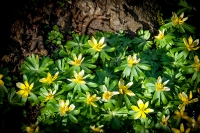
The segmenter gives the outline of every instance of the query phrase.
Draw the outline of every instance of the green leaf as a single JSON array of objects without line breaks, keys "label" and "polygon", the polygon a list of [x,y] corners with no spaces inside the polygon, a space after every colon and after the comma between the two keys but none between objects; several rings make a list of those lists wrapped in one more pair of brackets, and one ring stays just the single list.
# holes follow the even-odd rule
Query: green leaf
[{"label": "green leaf", "polygon": [[[131,67],[126,67],[123,72],[123,77],[128,77],[131,73]],[[132,75],[132,77],[133,77],[133,76]],[[131,80],[131,79],[130,78],[130,80]]]},{"label": "green leaf", "polygon": [[45,57],[43,56],[41,61],[39,61],[39,59],[38,55],[36,55],[32,54],[31,56],[27,57],[24,63],[22,64],[21,69],[22,73],[30,76],[34,76],[39,74],[43,74],[47,73],[44,71],[48,71],[49,69],[48,67],[53,64],[52,58],[51,60],[49,57]]},{"label": "green leaf", "polygon": [[130,109],[132,105],[127,95],[124,95],[125,102],[128,109],[129,108]]},{"label": "green leaf", "polygon": [[22,98],[21,95],[16,94],[16,92],[14,88],[11,88],[9,93],[8,94],[8,100],[11,105],[16,106],[21,106],[25,105],[25,103],[27,99],[28,98]]},{"label": "green leaf", "polygon": [[76,115],[80,114],[80,110],[72,110],[71,113],[72,115]]},{"label": "green leaf", "polygon": [[153,103],[157,106],[160,106],[160,91],[156,91],[153,96],[152,103]]},{"label": "green leaf", "polygon": [[87,85],[91,87],[97,87],[98,85],[98,84],[91,82],[87,82]]},{"label": "green leaf", "polygon": [[111,121],[111,128],[117,130],[121,128],[122,127],[122,123],[117,117],[113,117]]},{"label": "green leaf", "polygon": [[63,85],[63,89],[66,91],[68,91],[74,88],[76,85],[74,82],[69,83],[71,84],[65,84]]},{"label": "green leaf", "polygon": [[130,79],[132,82],[133,76],[136,81],[140,80],[139,79],[138,73],[137,72],[135,68],[133,67],[131,70],[131,74]]},{"label": "green leaf", "polygon": [[150,65],[142,63],[138,63],[137,66],[142,69],[145,70],[151,70],[151,69]]},{"label": "green leaf", "polygon": [[168,101],[164,93],[163,92],[159,93],[161,94],[161,99],[163,104],[165,105],[169,102]]},{"label": "green leaf", "polygon": [[39,101],[38,101],[37,97],[34,93],[30,93],[30,96],[28,97],[28,101],[30,101],[32,106],[35,105],[37,105]]},{"label": "green leaf", "polygon": [[117,72],[125,69],[127,65],[128,64],[123,64],[125,65],[121,65],[115,68],[114,71],[115,72]]},{"label": "green leaf", "polygon": [[63,49],[62,48],[59,52],[59,56],[63,57],[67,57],[68,56],[67,52]]},{"label": "green leaf", "polygon": [[146,77],[144,73],[139,69],[141,68],[138,68],[137,66],[135,67],[137,71],[140,76],[140,77],[145,78]]},{"label": "green leaf", "polygon": [[140,130],[141,132],[144,127],[141,125],[136,124],[138,125],[134,124],[133,124],[133,127],[136,132],[136,133],[140,133]]},{"label": "green leaf", "polygon": [[78,121],[72,114],[68,114],[70,120],[74,123],[78,123]]},{"label": "green leaf", "polygon": [[90,91],[89,90],[89,89],[85,84],[81,84],[81,87],[84,92]]},{"label": "green leaf", "polygon": [[107,52],[113,52],[115,49],[115,47],[111,47],[113,48],[105,48],[104,50]]},{"label": "green leaf", "polygon": [[66,45],[65,45],[67,49],[71,49],[71,48],[76,46],[78,44],[75,42],[70,40],[68,41],[67,41]]},{"label": "green leaf", "polygon": [[184,29],[193,34],[195,33],[195,30],[196,28],[188,24],[184,23],[182,25]]}]

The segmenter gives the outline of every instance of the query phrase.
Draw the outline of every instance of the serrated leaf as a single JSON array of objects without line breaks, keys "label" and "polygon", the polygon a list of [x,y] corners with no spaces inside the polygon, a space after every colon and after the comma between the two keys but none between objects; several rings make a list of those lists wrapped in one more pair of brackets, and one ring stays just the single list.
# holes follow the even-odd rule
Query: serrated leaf
[{"label": "serrated leaf", "polygon": [[114,71],[115,72],[117,72],[125,69],[127,65],[128,64],[123,64],[125,65],[121,65],[115,68]]},{"label": "serrated leaf", "polygon": [[39,61],[39,59],[38,55],[36,55],[32,54],[31,56],[27,57],[24,63],[22,64],[21,69],[22,73],[30,76],[34,76],[39,74],[43,74],[47,73],[44,71],[48,71],[49,69],[48,67],[53,64],[52,58],[51,60],[49,57],[44,57],[44,55],[41,61]]}]

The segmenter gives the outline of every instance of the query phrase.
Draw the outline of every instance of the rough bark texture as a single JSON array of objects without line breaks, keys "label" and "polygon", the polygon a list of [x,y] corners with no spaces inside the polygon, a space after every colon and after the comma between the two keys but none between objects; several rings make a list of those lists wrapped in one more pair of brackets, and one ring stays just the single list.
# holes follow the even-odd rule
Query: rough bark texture
[{"label": "rough bark texture", "polygon": [[[52,29],[53,25],[58,25],[61,32],[63,33],[65,41],[71,38],[71,35],[67,32],[72,31],[80,34],[84,34],[91,35],[98,31],[111,31],[116,33],[121,30],[122,30],[128,35],[133,38],[136,33],[138,29],[150,30],[151,34],[157,34],[157,30],[159,27],[157,20],[156,14],[161,6],[157,0],[74,0],[70,2],[66,0],[65,6],[60,6],[57,1],[47,0],[39,3],[38,6],[31,10],[29,6],[24,5],[24,6],[21,5],[13,11],[18,11],[22,10],[22,15],[18,15],[13,13],[10,18],[8,16],[8,21],[10,25],[6,24],[7,26],[5,32],[4,37],[2,41],[4,45],[1,45],[0,64],[1,68],[8,67],[11,72],[15,72],[19,70],[21,65],[26,57],[33,53],[42,56],[51,56],[57,47],[54,45],[46,45],[44,41],[47,39],[47,35]],[[176,0],[171,0],[175,2],[176,4]]]}]

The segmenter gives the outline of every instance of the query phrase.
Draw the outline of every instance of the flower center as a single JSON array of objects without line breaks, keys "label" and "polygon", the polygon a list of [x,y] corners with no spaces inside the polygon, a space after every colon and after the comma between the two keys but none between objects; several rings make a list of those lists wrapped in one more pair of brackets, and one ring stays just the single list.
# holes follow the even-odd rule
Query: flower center
[{"label": "flower center", "polygon": [[78,60],[75,60],[73,64],[77,66],[80,66],[82,61],[77,59]]},{"label": "flower center", "polygon": [[109,100],[112,96],[112,95],[110,91],[108,91],[104,93],[103,96],[104,99]]},{"label": "flower center", "polygon": [[46,97],[46,101],[52,99],[54,97],[52,93],[51,93]]},{"label": "flower center", "polygon": [[94,48],[95,50],[100,52],[102,49],[101,45],[99,44],[95,45]]},{"label": "flower center", "polygon": [[156,83],[156,91],[164,91],[164,84],[158,83]]},{"label": "flower center", "polygon": [[78,75],[75,80],[74,78],[73,81],[77,83],[81,83],[82,85],[83,81],[83,78],[84,80],[83,76]]}]

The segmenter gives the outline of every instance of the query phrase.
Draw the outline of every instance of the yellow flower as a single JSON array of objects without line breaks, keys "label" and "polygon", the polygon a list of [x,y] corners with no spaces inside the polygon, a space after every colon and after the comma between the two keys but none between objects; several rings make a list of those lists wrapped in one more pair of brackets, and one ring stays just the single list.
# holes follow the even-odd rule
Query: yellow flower
[{"label": "yellow flower", "polygon": [[3,76],[4,75],[0,74],[0,85],[4,85],[4,82],[1,80]]},{"label": "yellow flower", "polygon": [[95,124],[94,126],[90,126],[90,127],[93,131],[93,133],[103,133],[104,132],[103,129],[100,129],[104,126],[103,125],[96,127],[95,128]]},{"label": "yellow flower", "polygon": [[173,133],[189,133],[190,132],[190,128],[186,129],[186,131],[185,131],[183,123],[181,123],[180,126],[180,130],[175,128],[173,128],[171,129]]},{"label": "yellow flower", "polygon": [[45,97],[45,101],[47,101],[53,98],[54,98],[54,94],[56,93],[56,90],[53,91],[53,93],[51,89],[49,89],[49,93],[45,94],[47,93],[43,94],[47,97]]},{"label": "yellow flower", "polygon": [[127,89],[130,88],[132,86],[133,82],[129,82],[125,87],[124,85],[124,81],[125,80],[121,79],[120,80],[118,83],[119,93],[122,94],[124,93],[130,96],[135,96],[135,94],[130,90]]},{"label": "yellow flower", "polygon": [[57,72],[52,78],[51,72],[50,74],[48,71],[47,76],[48,77],[40,79],[39,82],[51,84],[58,76],[59,72]]},{"label": "yellow flower", "polygon": [[105,39],[105,37],[102,37],[98,43],[97,44],[97,40],[92,36],[92,40],[88,40],[88,42],[92,47],[93,49],[99,52],[107,45],[105,44],[103,44]]},{"label": "yellow flower", "polygon": [[39,126],[32,124],[31,125],[26,127],[25,129],[27,132],[28,133],[34,133],[39,132]]},{"label": "yellow flower", "polygon": [[184,13],[183,13],[178,17],[176,13],[172,12],[172,16],[171,21],[172,19],[172,25],[174,26],[178,25],[182,25],[188,18],[189,17],[182,18],[184,17]]},{"label": "yellow flower", "polygon": [[32,89],[34,85],[34,83],[33,83],[29,85],[28,82],[29,81],[24,81],[24,84],[19,82],[17,83],[16,84],[16,85],[20,90],[16,93],[22,95],[22,97],[27,98],[30,93],[30,92]]},{"label": "yellow flower", "polygon": [[113,92],[107,91],[107,89],[105,85],[103,85],[103,90],[104,92],[102,97],[105,102],[106,102],[114,95],[120,94],[118,93],[120,92]]},{"label": "yellow flower", "polygon": [[137,61],[136,54],[132,55],[134,56],[129,55],[127,59],[127,62],[129,65],[131,67],[136,64],[140,61],[140,57]]},{"label": "yellow flower", "polygon": [[137,113],[134,118],[137,119],[141,117],[144,118],[146,118],[146,114],[147,114],[154,111],[153,109],[147,108],[149,104],[149,102],[147,102],[144,104],[142,100],[138,99],[140,100],[137,101],[138,107],[134,105],[131,106],[132,109],[137,112]]},{"label": "yellow flower", "polygon": [[100,97],[96,97],[96,94],[95,94],[91,96],[90,97],[90,93],[88,92],[86,92],[86,98],[87,96],[86,101],[87,104],[91,104],[92,106],[96,107],[98,106],[94,103],[100,99]]},{"label": "yellow flower", "polygon": [[192,65],[197,72],[198,72],[200,67],[200,63],[199,59],[197,55],[195,55],[194,58],[195,63],[192,64]]},{"label": "yellow flower", "polygon": [[104,132],[102,128],[104,126],[102,125],[101,125],[97,127],[95,127],[95,124],[94,126],[90,126],[90,127],[93,131],[93,133],[103,133]]},{"label": "yellow flower", "polygon": [[167,87],[164,86],[170,81],[168,80],[163,83],[162,82],[162,78],[159,76],[155,85],[156,87],[156,91],[168,91],[171,89]]},{"label": "yellow flower", "polygon": [[80,66],[84,59],[83,57],[82,59],[82,55],[81,52],[78,56],[78,59],[77,57],[74,53],[73,56],[74,61],[69,61],[68,63],[72,65],[79,66]]},{"label": "yellow flower", "polygon": [[169,125],[168,124],[168,122],[167,122],[170,116],[165,117],[165,115],[162,116],[161,124],[165,126]]},{"label": "yellow flower", "polygon": [[200,129],[200,114],[197,119],[197,121],[193,118],[189,117],[186,119],[188,123],[187,124],[188,126],[192,128],[193,131],[195,131],[199,129]]},{"label": "yellow flower", "polygon": [[77,75],[76,71],[74,71],[74,77],[76,78],[72,79],[68,79],[69,81],[74,82],[80,84],[86,84],[86,82],[84,80],[88,75],[84,77],[83,78],[84,74],[84,70],[80,71]]},{"label": "yellow flower", "polygon": [[[62,116],[65,115],[67,112],[69,112],[75,109],[74,108],[75,108],[75,105],[74,104],[72,104],[69,106],[69,100],[66,100],[66,102],[64,102],[64,100],[59,100],[59,105],[60,107],[59,107],[59,110],[60,110],[60,116]],[[69,107],[68,106],[69,106]]]},{"label": "yellow flower", "polygon": [[180,111],[176,110],[175,110],[174,114],[176,114],[174,117],[174,119],[179,119],[183,118],[184,119],[188,118],[187,113],[188,112],[184,112],[185,110],[184,109],[180,109]]},{"label": "yellow flower", "polygon": [[159,39],[157,40],[162,40],[164,37],[164,31],[160,31],[159,29],[159,33],[157,37],[156,35],[155,38]]},{"label": "yellow flower", "polygon": [[187,94],[184,93],[186,92],[179,93],[178,96],[179,98],[183,103],[178,106],[179,109],[181,109],[185,110],[185,106],[191,103],[197,102],[198,100],[198,98],[196,98],[192,99],[192,91],[190,91],[190,94],[188,98]]},{"label": "yellow flower", "polygon": [[185,37],[184,39],[183,37],[183,41],[186,46],[188,50],[188,51],[197,50],[200,48],[200,46],[198,46],[199,42],[199,39],[196,39],[194,42],[191,36],[188,38],[188,42]]}]

